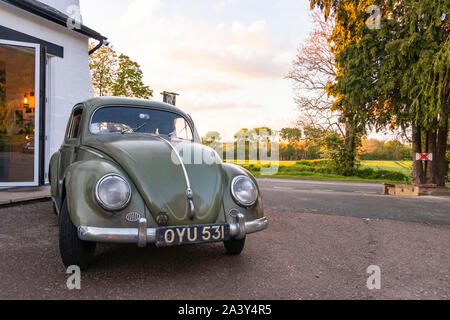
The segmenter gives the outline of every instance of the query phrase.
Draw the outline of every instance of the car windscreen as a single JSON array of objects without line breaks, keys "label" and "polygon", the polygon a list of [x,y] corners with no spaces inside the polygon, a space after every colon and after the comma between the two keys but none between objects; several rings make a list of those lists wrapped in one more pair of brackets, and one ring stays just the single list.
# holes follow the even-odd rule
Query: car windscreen
[{"label": "car windscreen", "polygon": [[108,134],[121,133],[126,134],[141,133],[145,133],[170,136],[171,137],[186,140],[193,140],[193,134],[190,125],[181,115],[167,111],[147,108],[110,106],[98,109],[93,116],[89,127],[92,134]]}]

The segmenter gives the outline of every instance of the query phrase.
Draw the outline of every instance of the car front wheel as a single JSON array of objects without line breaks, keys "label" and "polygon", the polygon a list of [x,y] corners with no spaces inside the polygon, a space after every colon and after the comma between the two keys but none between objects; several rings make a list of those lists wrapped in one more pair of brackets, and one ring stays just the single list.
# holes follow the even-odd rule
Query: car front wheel
[{"label": "car front wheel", "polygon": [[59,245],[62,261],[66,268],[73,265],[79,266],[82,270],[88,267],[92,261],[95,253],[96,246],[96,242],[86,242],[79,239],[77,229],[71,220],[66,199],[65,199],[60,213],[59,220],[60,229],[59,238]]},{"label": "car front wheel", "polygon": [[240,240],[233,239],[226,241],[224,241],[224,245],[226,250],[228,254],[233,255],[238,255],[243,251],[245,244],[245,238],[244,238]]}]

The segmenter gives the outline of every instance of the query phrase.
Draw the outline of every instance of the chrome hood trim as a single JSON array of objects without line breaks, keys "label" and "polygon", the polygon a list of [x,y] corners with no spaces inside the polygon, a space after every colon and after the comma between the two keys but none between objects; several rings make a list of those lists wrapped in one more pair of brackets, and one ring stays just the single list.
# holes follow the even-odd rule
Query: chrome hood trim
[{"label": "chrome hood trim", "polygon": [[[222,208],[222,202],[224,194],[225,178],[222,163],[209,164],[204,161],[197,164],[190,158],[184,157],[183,151],[188,150],[189,155],[213,153],[212,149],[197,143],[190,143],[173,139],[170,143],[174,146],[183,160],[184,169],[167,143],[156,137],[146,134],[123,135],[119,134],[112,135],[97,136],[93,139],[85,139],[84,144],[88,147],[105,155],[105,159],[114,163],[123,170],[129,180],[136,188],[143,199],[148,211],[154,219],[161,213],[167,213],[169,217],[169,225],[211,224],[216,222]],[[187,196],[192,197],[195,208],[195,215],[193,219],[190,218],[191,202],[187,200]],[[184,170],[186,170],[189,180],[189,185],[193,190],[193,194],[186,194],[187,185]]]},{"label": "chrome hood trim", "polygon": [[189,212],[190,210],[189,216],[191,220],[193,220],[195,216],[195,208],[193,200],[193,191],[192,191],[190,182],[188,174],[184,163],[183,162],[182,158],[172,143],[158,135],[154,134],[151,134],[152,136],[157,138],[167,144],[171,149],[176,156],[182,168],[184,175],[187,188],[186,191],[186,197],[189,204]]}]

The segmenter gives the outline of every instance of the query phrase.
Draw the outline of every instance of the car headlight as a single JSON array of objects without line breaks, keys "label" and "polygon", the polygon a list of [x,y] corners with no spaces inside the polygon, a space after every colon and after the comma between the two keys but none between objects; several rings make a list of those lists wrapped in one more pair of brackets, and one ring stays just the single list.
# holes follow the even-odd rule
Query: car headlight
[{"label": "car headlight", "polygon": [[249,207],[253,205],[257,200],[258,196],[258,192],[257,188],[255,184],[249,177],[245,176],[238,176],[233,179],[231,186],[231,192],[235,201],[240,205],[244,207]]},{"label": "car headlight", "polygon": [[112,174],[103,177],[98,181],[95,190],[95,197],[100,206],[104,209],[108,211],[118,211],[123,209],[129,204],[131,197],[131,189],[129,183],[122,177],[118,175]]}]

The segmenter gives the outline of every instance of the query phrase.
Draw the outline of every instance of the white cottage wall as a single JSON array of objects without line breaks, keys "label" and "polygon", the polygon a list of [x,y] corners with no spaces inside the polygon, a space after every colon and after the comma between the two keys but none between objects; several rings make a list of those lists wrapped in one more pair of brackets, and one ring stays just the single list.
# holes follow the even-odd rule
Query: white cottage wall
[{"label": "white cottage wall", "polygon": [[[88,38],[68,29],[10,5],[0,2],[0,24],[6,27],[55,44],[64,47],[64,58],[54,57],[48,57],[48,69],[46,119],[47,126],[46,131],[47,138],[46,145],[46,163],[45,167],[47,173],[50,156],[58,150],[63,141],[66,125],[72,109],[74,105],[93,96],[91,77],[89,69],[88,50]],[[41,2],[59,2],[59,0]],[[61,1],[67,3],[76,1]]]}]

